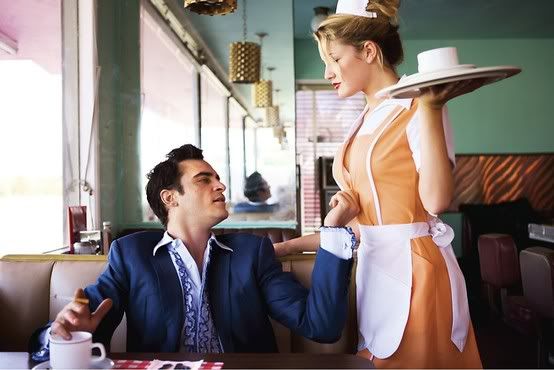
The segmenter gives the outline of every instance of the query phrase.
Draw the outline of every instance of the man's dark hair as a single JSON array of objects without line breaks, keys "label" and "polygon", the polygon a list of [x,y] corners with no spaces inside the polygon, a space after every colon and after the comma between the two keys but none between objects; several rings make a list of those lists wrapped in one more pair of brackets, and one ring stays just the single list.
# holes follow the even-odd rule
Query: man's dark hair
[{"label": "man's dark hair", "polygon": [[246,179],[244,187],[244,193],[245,197],[249,199],[252,202],[256,202],[260,201],[260,197],[258,193],[259,191],[264,189],[264,186],[266,182],[262,176],[259,172],[255,171],[249,176]]},{"label": "man's dark hair", "polygon": [[165,189],[176,190],[182,195],[183,191],[180,181],[182,174],[179,169],[179,163],[185,160],[204,160],[202,150],[190,144],[186,144],[178,148],[172,150],[166,155],[167,159],[154,167],[147,175],[148,181],[146,188],[147,201],[154,213],[159,219],[165,227],[168,222],[168,212],[160,196],[160,192]]}]

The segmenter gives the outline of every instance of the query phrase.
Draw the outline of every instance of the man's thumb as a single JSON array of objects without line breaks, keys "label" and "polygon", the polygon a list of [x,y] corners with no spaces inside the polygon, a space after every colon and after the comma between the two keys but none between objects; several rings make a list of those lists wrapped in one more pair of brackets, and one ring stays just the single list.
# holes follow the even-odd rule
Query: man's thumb
[{"label": "man's thumb", "polygon": [[95,311],[91,314],[91,319],[96,328],[100,322],[106,315],[113,305],[113,304],[112,300],[108,298],[102,301]]}]

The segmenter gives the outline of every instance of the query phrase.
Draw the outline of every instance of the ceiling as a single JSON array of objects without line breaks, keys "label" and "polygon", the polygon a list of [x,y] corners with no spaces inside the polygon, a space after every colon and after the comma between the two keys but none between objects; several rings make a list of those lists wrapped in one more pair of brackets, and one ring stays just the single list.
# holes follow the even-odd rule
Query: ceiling
[{"label": "ceiling", "polygon": [[[554,38],[554,22],[551,18],[554,14],[554,0],[401,0],[400,13],[400,34],[405,39],[479,39],[502,38]],[[329,7],[334,12],[337,0],[294,0],[294,16],[295,38],[311,38],[309,24],[314,15],[313,8],[319,6]]]},{"label": "ceiling", "polygon": [[[269,35],[263,40],[262,61],[263,65],[276,67],[272,74],[273,88],[281,90],[278,94],[281,120],[290,122],[294,121],[294,91],[295,87],[294,72],[294,61],[293,6],[293,0],[249,0],[247,4],[247,40],[258,42],[257,32],[265,32]],[[243,40],[243,26],[242,16],[244,0],[238,0],[238,9],[233,13],[223,16],[213,16],[199,15],[183,9],[181,0],[177,7],[173,6],[171,8],[183,13],[208,46],[225,71],[228,71],[229,43]],[[241,94],[248,104],[251,100],[251,85],[235,84],[234,86]],[[253,109],[249,107],[255,118],[263,118],[265,112],[260,109]],[[166,0],[166,3],[174,3],[178,0]],[[264,79],[268,71],[264,70]]]}]

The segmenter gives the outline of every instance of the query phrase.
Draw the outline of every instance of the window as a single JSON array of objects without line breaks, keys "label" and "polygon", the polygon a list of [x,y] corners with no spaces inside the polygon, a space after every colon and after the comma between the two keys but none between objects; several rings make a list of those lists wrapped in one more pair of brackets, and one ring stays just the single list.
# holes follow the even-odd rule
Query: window
[{"label": "window", "polygon": [[0,255],[15,253],[38,253],[63,247],[63,227],[64,213],[63,209],[62,138],[62,66],[61,1],[16,0],[0,2],[0,37],[3,42],[17,46],[11,53],[0,49],[0,131],[0,219],[3,231],[0,235]]},{"label": "window", "polygon": [[[195,110],[196,94],[195,81],[197,73],[194,65],[179,42],[174,41],[174,36],[167,33],[158,24],[156,19],[141,7],[141,73],[142,109],[140,131],[140,155],[143,190],[147,182],[146,175],[155,165],[164,159],[166,154],[172,149],[188,143],[197,145],[197,125],[195,121]],[[142,191],[143,221],[152,221],[156,219],[147,202],[145,192]]]},{"label": "window", "polygon": [[363,95],[359,94],[346,99],[339,99],[335,91],[331,90],[308,90],[298,90],[296,96],[297,118],[297,142],[298,162],[301,169],[302,233],[310,233],[316,230],[321,226],[320,207],[320,194],[316,168],[316,162],[319,157],[333,157],[336,151],[343,140],[350,126],[365,107],[365,100]]},{"label": "window", "polygon": [[[224,184],[229,184],[229,169],[227,159],[228,148],[227,145],[227,121],[228,115],[227,106],[228,102],[227,99],[228,93],[222,88],[221,84],[209,70],[203,70],[201,77],[201,146],[206,161],[210,163],[219,175]],[[230,199],[228,188],[225,193],[226,198]]]},{"label": "window", "polygon": [[243,120],[246,113],[242,107],[237,103],[235,99],[231,98],[229,102],[229,161],[230,181],[229,185],[230,189],[230,202],[235,203],[243,199],[243,191],[245,175],[245,154],[244,145],[243,124]]},{"label": "window", "polygon": [[253,172],[257,170],[257,159],[256,155],[257,151],[256,130],[256,122],[250,117],[246,117],[245,122],[245,130],[244,134],[245,140],[245,145],[244,149],[245,155],[245,176],[247,176]]}]

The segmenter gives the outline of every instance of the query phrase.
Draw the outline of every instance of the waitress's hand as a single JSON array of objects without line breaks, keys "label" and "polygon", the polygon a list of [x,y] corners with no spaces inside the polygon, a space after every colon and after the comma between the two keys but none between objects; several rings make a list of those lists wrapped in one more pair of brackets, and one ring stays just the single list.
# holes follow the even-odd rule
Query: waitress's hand
[{"label": "waitress's hand", "polygon": [[432,86],[420,89],[422,95],[418,98],[421,105],[434,109],[442,109],[442,108],[446,102],[456,97],[466,94],[475,90],[484,85],[485,79],[470,79]]},{"label": "waitress's hand", "polygon": [[344,227],[353,219],[358,215],[360,211],[359,202],[357,194],[351,191],[338,191],[331,199],[329,203],[331,209],[325,218],[324,222],[324,226],[335,227]]}]

